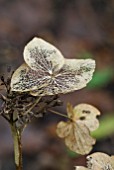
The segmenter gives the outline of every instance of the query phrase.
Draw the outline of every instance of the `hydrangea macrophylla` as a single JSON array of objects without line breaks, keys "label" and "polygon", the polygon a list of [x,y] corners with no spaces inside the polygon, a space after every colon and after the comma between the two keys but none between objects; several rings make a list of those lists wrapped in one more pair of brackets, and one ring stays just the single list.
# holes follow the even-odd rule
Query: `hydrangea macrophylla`
[{"label": "hydrangea macrophylla", "polygon": [[114,156],[110,156],[104,153],[98,152],[92,154],[88,156],[87,157],[87,168],[82,166],[77,166],[76,165],[75,170],[114,170]]},{"label": "hydrangea macrophylla", "polygon": [[14,73],[12,77],[11,84],[11,90],[14,91],[24,92],[29,91],[32,95],[36,96],[40,96],[51,95],[62,93],[66,93],[80,89],[86,86],[86,85],[92,78],[93,73],[95,69],[95,61],[91,59],[65,59],[59,50],[55,47],[42,39],[38,38],[34,38],[25,46],[24,53],[24,57],[25,63],[20,66]]}]

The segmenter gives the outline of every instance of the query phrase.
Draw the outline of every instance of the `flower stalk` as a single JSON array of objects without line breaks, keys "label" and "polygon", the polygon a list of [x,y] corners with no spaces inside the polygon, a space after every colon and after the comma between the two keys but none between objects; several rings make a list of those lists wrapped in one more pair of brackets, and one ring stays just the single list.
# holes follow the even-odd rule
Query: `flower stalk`
[{"label": "flower stalk", "polygon": [[16,170],[22,170],[22,147],[21,138],[21,134],[22,132],[16,128],[15,123],[13,123],[12,125],[11,123],[11,128],[12,134],[14,145],[14,158],[15,160]]}]

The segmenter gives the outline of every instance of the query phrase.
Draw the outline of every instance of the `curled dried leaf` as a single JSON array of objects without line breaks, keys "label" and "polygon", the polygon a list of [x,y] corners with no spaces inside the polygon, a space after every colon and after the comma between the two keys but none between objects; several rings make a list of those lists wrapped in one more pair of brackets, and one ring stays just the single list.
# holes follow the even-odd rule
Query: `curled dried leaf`
[{"label": "curled dried leaf", "polygon": [[24,52],[24,59],[26,63],[20,67],[15,71],[11,81],[11,90],[14,91],[19,91],[21,92],[28,91],[34,96],[38,96],[53,95],[62,93],[66,93],[83,88],[92,78],[93,73],[95,69],[95,61],[91,59],[82,60],[70,59],[65,59],[59,50],[55,47],[49,43],[39,38],[35,38],[29,42],[25,47]]},{"label": "curled dried leaf", "polygon": [[76,166],[75,169],[78,170],[87,170],[85,169],[90,170],[114,170],[114,156],[110,156],[104,153],[98,152],[92,154],[88,156],[87,157],[87,168],[80,166]]},{"label": "curled dried leaf", "polygon": [[[95,143],[95,139],[90,136],[90,131],[91,131],[95,130],[98,126],[98,121],[96,118],[97,115],[100,115],[100,113],[97,109],[90,105],[86,104],[81,104],[73,108],[71,104],[69,102],[67,106],[67,111],[69,120],[66,122],[62,122],[64,121],[59,122],[57,126],[57,134],[60,138],[64,138],[65,139],[65,143],[68,147],[71,150],[77,153],[84,155],[89,153],[92,149],[92,145],[96,144]],[[81,119],[83,115],[84,119]],[[91,125],[91,121],[94,125]],[[97,125],[95,123],[96,123],[97,121]],[[89,112],[89,116],[88,114]]]}]

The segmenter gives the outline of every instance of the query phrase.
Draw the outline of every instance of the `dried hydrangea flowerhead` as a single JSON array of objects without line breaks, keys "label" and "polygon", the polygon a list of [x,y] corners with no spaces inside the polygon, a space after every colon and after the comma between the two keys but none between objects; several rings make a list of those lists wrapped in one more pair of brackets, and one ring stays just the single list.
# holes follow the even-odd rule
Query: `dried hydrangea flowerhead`
[{"label": "dried hydrangea flowerhead", "polygon": [[100,114],[99,110],[92,106],[88,104],[80,104],[76,106],[75,105],[74,109],[70,103],[67,106],[67,112],[69,120],[66,122],[62,122],[64,121],[59,122],[57,126],[57,133],[59,137],[64,138],[66,146],[68,146],[69,149],[77,153],[84,155],[89,153],[92,149],[92,145],[96,144],[95,143],[95,139],[90,136],[90,132],[98,128],[99,124],[98,120],[97,120],[96,116],[100,115]]},{"label": "dried hydrangea flowerhead", "polygon": [[114,156],[110,156],[104,153],[98,152],[92,154],[88,156],[87,157],[87,168],[82,166],[77,166],[76,165],[75,170],[114,170]]},{"label": "dried hydrangea flowerhead", "polygon": [[65,59],[59,50],[55,47],[42,39],[34,37],[25,47],[24,52],[24,57],[25,63],[20,66],[14,73],[12,77],[11,84],[11,90],[13,91],[24,92],[29,91],[32,95],[37,96],[56,95],[54,94],[66,93],[83,88],[92,78],[93,73],[95,69],[95,61],[91,59]]}]

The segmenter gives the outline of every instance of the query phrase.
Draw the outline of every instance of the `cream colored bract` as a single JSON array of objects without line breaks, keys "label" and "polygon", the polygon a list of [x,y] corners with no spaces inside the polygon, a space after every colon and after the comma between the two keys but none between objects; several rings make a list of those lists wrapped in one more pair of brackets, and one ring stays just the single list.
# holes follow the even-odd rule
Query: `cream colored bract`
[{"label": "cream colored bract", "polygon": [[110,156],[104,153],[98,152],[92,154],[88,156],[87,157],[87,168],[86,168],[82,166],[77,166],[76,165],[75,170],[114,170],[114,156]]},{"label": "cream colored bract", "polygon": [[78,90],[86,86],[86,85],[92,78],[93,73],[95,69],[95,61],[91,59],[80,59],[82,60],[76,59],[65,59],[59,50],[55,47],[49,43],[39,38],[35,38],[29,42],[25,47],[24,52],[24,57],[25,63],[17,69],[14,73],[12,77],[11,84],[11,90],[14,91],[24,92],[27,91],[31,93],[32,95],[36,96],[55,95],[53,94],[67,93],[73,91]]},{"label": "cream colored bract", "polygon": [[98,128],[99,123],[97,119],[96,118],[97,115],[100,115],[100,112],[94,107],[88,104],[80,104],[76,106],[75,105],[74,109],[70,103],[68,103],[67,108],[67,112],[69,120],[66,122],[61,121],[57,126],[57,133],[59,137],[64,138],[65,142],[69,149],[77,153],[84,155],[89,153],[92,149],[92,145],[96,144],[95,143],[95,139],[90,136],[90,132]]}]

